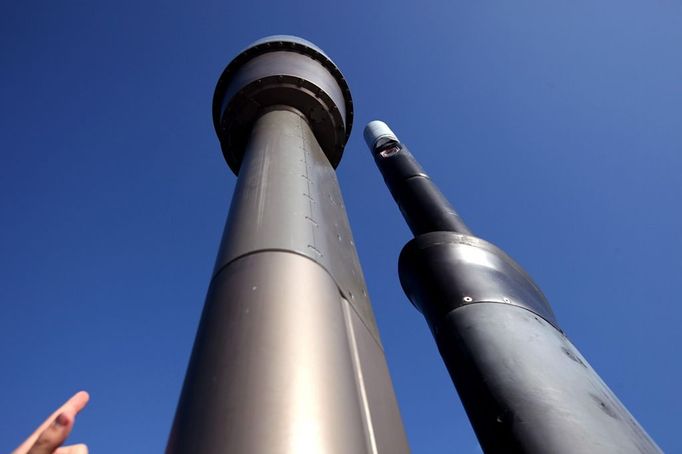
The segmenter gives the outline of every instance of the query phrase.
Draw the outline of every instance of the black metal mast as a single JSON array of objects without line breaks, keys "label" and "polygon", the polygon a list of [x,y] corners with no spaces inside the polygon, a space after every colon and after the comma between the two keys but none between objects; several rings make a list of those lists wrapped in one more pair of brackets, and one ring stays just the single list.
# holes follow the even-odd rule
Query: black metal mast
[{"label": "black metal mast", "polygon": [[402,250],[399,261],[399,276],[403,288],[412,303],[425,317],[481,445],[486,453],[657,453],[661,451],[563,333],[547,300],[528,274],[504,252],[489,242],[474,236],[407,149],[384,122],[374,121],[366,126],[365,137],[385,181],[415,237]]}]

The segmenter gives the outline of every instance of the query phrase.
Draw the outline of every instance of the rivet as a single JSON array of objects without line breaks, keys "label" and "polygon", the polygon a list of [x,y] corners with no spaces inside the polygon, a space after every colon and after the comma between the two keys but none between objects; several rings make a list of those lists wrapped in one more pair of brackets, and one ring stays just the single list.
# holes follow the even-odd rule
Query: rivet
[{"label": "rivet", "polygon": [[466,297],[463,297],[463,301],[469,303],[467,302],[471,302],[474,300],[470,297],[468,296],[464,296]]}]

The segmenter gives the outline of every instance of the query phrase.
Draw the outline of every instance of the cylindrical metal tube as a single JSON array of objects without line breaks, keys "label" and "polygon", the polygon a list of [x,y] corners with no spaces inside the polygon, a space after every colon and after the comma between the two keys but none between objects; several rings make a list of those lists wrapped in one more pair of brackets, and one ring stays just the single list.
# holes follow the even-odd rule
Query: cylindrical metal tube
[{"label": "cylindrical metal tube", "polygon": [[[483,449],[488,453],[656,453],[660,450],[561,330],[549,304],[540,290],[527,273],[500,249],[455,225],[429,221],[427,228],[412,229],[416,236],[404,247],[399,260],[399,277],[405,293],[425,318]],[[402,168],[394,163],[404,160],[416,163],[394,135],[388,136],[383,129],[375,127],[371,131],[383,131],[383,139],[375,141],[370,130],[368,142],[386,182],[410,225],[424,213],[429,220],[451,211],[449,204],[439,209],[443,197],[440,193],[416,209],[412,203],[404,203],[403,197],[423,197],[409,193],[409,188],[397,192],[392,188],[404,180]],[[385,149],[395,150],[382,156]]]},{"label": "cylindrical metal tube", "polygon": [[[298,38],[278,37],[254,44],[233,61],[216,91],[214,118],[228,164],[238,173],[238,180],[168,444],[168,453],[405,453],[409,450],[380,341],[331,159],[339,160],[352,117],[352,105],[338,70],[318,48]],[[287,73],[280,79],[277,74],[287,68]]]},{"label": "cylindrical metal tube", "polygon": [[457,213],[405,146],[399,142],[395,136],[385,123],[378,121],[373,121],[368,124],[365,130],[365,139],[383,176],[388,188],[399,207],[407,223],[414,235],[435,231],[453,231],[467,234],[469,230]]}]

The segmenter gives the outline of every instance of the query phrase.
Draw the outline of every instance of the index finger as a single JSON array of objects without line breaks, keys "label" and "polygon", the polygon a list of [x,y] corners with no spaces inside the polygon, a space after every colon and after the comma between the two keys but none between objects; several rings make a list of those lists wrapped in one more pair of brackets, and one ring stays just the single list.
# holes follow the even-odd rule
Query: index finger
[{"label": "index finger", "polygon": [[22,454],[28,451],[35,443],[39,437],[52,423],[61,413],[66,412],[74,416],[83,409],[89,400],[89,394],[84,391],[80,391],[75,394],[57,409],[12,453],[15,454]]},{"label": "index finger", "polygon": [[54,413],[58,413],[61,411],[73,411],[74,415],[80,412],[87,404],[90,398],[89,394],[85,391],[79,391],[73,396],[58,410]]}]

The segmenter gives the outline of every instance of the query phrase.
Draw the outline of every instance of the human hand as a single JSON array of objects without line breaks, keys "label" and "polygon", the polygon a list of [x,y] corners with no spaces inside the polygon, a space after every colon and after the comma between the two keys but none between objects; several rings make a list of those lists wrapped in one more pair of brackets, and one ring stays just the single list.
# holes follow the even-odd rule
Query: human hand
[{"label": "human hand", "polygon": [[12,454],[88,454],[88,449],[86,445],[80,444],[61,447],[71,431],[75,422],[75,417],[86,405],[89,400],[89,394],[84,391],[80,391],[73,396],[41,424]]}]

